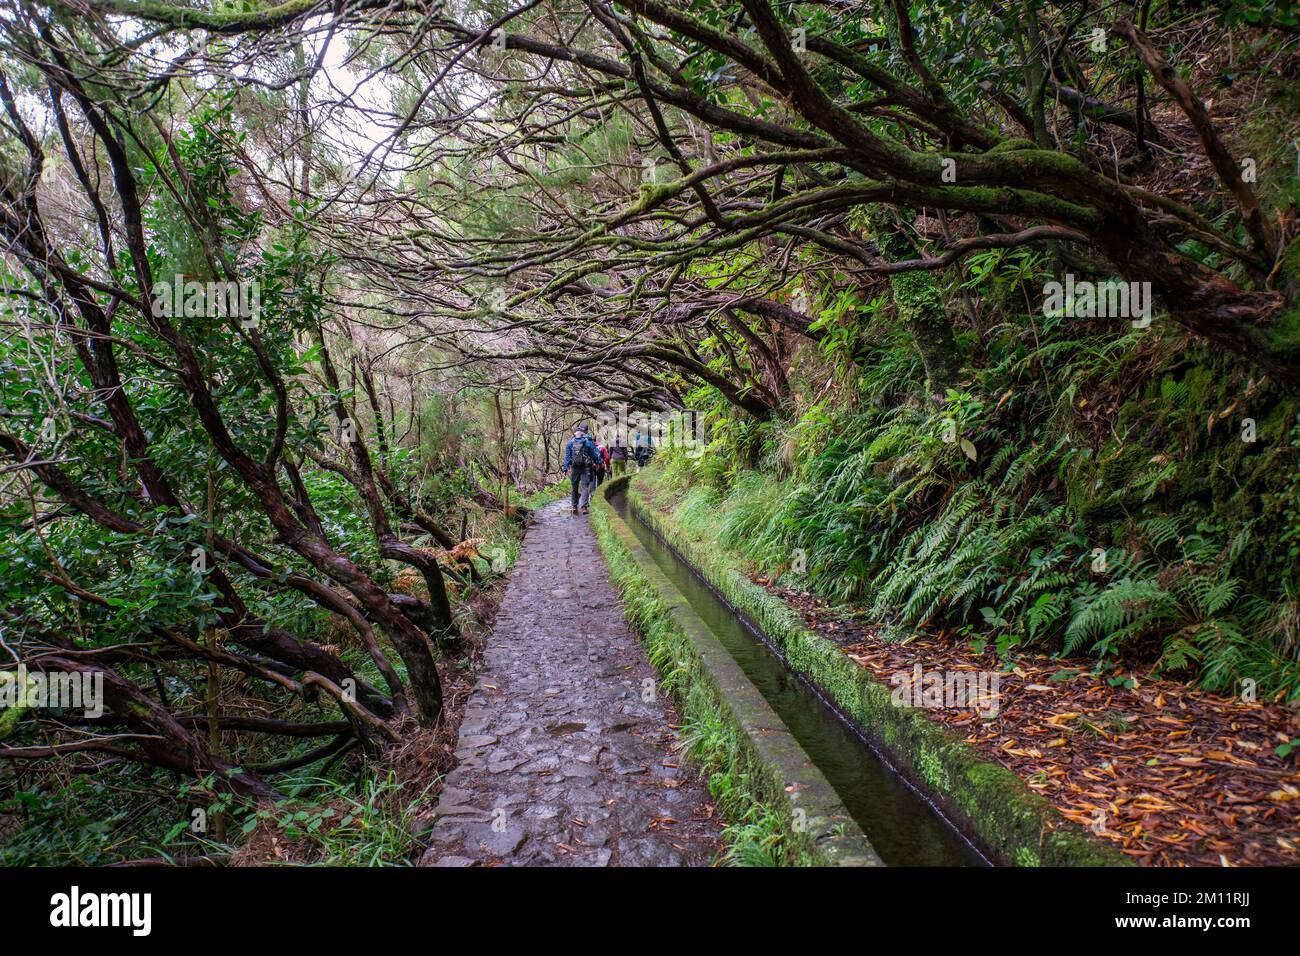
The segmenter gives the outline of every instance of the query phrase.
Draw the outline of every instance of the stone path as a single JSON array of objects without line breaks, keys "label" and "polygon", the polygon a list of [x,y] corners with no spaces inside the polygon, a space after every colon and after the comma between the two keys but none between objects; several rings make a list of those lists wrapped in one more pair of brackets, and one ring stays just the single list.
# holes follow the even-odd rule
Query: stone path
[{"label": "stone path", "polygon": [[675,716],[637,639],[622,619],[620,603],[585,516],[572,516],[566,499],[543,508],[528,532],[502,604],[460,732],[458,766],[447,776],[421,865],[661,866],[708,865],[720,851],[720,824],[706,788],[673,749]]}]

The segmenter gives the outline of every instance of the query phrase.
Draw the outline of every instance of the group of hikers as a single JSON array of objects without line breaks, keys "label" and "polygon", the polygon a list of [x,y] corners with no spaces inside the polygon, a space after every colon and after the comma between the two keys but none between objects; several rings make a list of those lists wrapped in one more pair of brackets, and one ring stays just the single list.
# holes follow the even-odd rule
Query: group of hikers
[{"label": "group of hikers", "polygon": [[633,448],[623,445],[620,438],[616,437],[612,445],[608,447],[590,435],[586,425],[579,424],[574,428],[573,437],[566,443],[562,472],[570,478],[572,510],[573,514],[589,512],[591,493],[606,478],[625,474],[631,461],[639,469],[645,465],[653,454],[653,448],[647,435],[644,444],[639,433]]}]

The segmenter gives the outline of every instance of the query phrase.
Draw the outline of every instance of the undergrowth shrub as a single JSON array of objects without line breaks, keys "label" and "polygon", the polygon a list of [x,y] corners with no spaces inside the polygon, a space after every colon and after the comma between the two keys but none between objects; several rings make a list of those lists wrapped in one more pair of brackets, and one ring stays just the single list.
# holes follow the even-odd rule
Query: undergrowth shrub
[{"label": "undergrowth shrub", "polygon": [[[702,456],[665,451],[657,468],[659,487],[680,501],[678,520],[748,558],[761,571],[902,629],[933,628],[1009,656],[1021,647],[1114,663],[1139,662],[1229,694],[1250,678],[1264,697],[1300,699],[1300,578],[1300,434],[1296,400],[1208,349],[1158,331],[1034,313],[1033,292],[1045,275],[1041,256],[994,251],[972,260],[969,284],[994,301],[1002,320],[979,335],[980,367],[938,403],[899,382],[915,381],[915,357],[874,303],[862,335],[831,335],[821,348],[840,369],[842,395],[831,401],[823,390],[796,415],[759,425],[726,408],[707,388],[690,396],[715,422],[711,443]],[[1252,419],[1257,438],[1244,441],[1246,416]]]}]

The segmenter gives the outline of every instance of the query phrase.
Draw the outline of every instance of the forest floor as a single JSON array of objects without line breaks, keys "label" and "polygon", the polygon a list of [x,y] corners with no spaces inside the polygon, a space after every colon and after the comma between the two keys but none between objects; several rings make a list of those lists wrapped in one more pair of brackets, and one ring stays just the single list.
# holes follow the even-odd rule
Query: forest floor
[{"label": "forest floor", "polygon": [[[1283,707],[1224,698],[1132,668],[1094,673],[1092,660],[1067,661],[1042,654],[1019,653],[1011,670],[1001,672],[998,716],[987,720],[971,709],[935,708],[926,713],[963,734],[977,750],[1017,773],[1031,789],[1048,799],[1066,818],[1085,827],[1143,865],[1300,865],[1300,768],[1274,750],[1300,733],[1295,713]],[[920,664],[925,672],[1000,670],[1006,665],[991,649],[979,654],[966,643],[945,635],[924,633],[905,642],[891,641],[818,598],[753,575],[754,580],[801,612],[809,627],[833,641],[884,684]]]},{"label": "forest floor", "polygon": [[[438,664],[444,692],[444,712],[436,729],[428,730],[415,727],[413,720],[404,730],[401,745],[385,755],[382,760],[359,772],[378,784],[374,792],[379,824],[396,828],[382,861],[391,865],[414,861],[423,848],[416,835],[431,824],[432,814],[422,812],[440,793],[446,774],[454,767],[457,736],[474,686],[474,673],[479,665],[505,591],[504,583],[496,580],[488,587],[475,593],[467,603],[461,625],[463,645],[460,658],[446,658]],[[228,863],[233,866],[304,865],[319,864],[350,865],[364,861],[330,855],[326,844],[310,835],[289,839],[271,816],[250,833]],[[308,811],[332,810],[340,817],[357,815],[359,797],[346,799],[336,796]],[[427,596],[413,576],[398,581],[398,591]]]},{"label": "forest floor", "polygon": [[677,715],[658,687],[656,673],[621,614],[621,605],[585,517],[571,515],[567,502],[555,502],[541,510],[525,538],[461,724],[455,767],[446,777],[421,865],[448,866],[486,865],[601,866],[709,865],[721,853],[721,823],[706,786],[678,758]]},{"label": "forest floor", "polygon": [[[1174,680],[1156,678],[1142,668],[1111,666],[1096,674],[1092,659],[1067,660],[1020,650],[1010,663],[990,649],[980,652],[952,634],[920,633],[902,641],[888,639],[851,607],[833,604],[755,573],[750,578],[802,614],[809,628],[830,639],[887,687],[898,674],[910,676],[918,663],[927,672],[999,670],[999,713],[989,720],[970,708],[932,708],[926,715],[949,725],[985,756],[1012,770],[1068,819],[1087,828],[1142,865],[1300,865],[1300,766],[1275,754],[1278,745],[1300,736],[1300,718],[1292,708],[1219,697]],[[645,489],[654,505],[670,513],[674,502]]]}]

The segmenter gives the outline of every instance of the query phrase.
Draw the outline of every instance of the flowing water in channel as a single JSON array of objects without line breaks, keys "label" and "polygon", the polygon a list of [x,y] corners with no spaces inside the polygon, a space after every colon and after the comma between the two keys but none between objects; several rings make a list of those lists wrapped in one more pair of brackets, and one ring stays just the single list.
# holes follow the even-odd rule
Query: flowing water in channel
[{"label": "flowing water in channel", "polygon": [[839,795],[849,814],[855,819],[885,863],[894,866],[976,866],[988,864],[982,855],[922,796],[877,755],[861,734],[854,730],[781,660],[759,636],[645,525],[632,514],[623,492],[609,497],[612,504],[672,583],[678,588],[769,703]]}]

